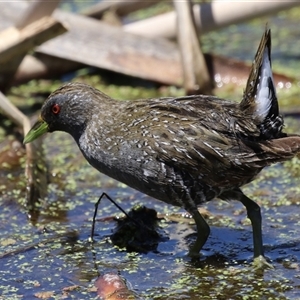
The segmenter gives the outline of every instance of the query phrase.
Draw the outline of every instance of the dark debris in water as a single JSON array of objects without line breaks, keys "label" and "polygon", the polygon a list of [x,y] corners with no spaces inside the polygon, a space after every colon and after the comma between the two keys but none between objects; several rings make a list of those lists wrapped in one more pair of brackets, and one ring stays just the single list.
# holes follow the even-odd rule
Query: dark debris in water
[{"label": "dark debris in water", "polygon": [[128,214],[128,217],[116,219],[118,225],[114,232],[110,237],[114,245],[118,246],[120,248],[125,248],[127,251],[132,252],[146,253],[150,251],[156,251],[159,243],[166,240],[160,232],[162,231],[158,224],[159,220],[157,217],[157,213],[154,209],[150,209],[144,206],[138,206],[133,208]]}]

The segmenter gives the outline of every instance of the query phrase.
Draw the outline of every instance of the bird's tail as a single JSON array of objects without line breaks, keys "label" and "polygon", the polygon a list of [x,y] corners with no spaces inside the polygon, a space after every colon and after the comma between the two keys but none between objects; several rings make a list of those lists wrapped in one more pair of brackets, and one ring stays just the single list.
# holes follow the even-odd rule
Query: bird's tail
[{"label": "bird's tail", "polygon": [[300,136],[298,135],[292,135],[284,137],[267,141],[266,140],[266,144],[262,147],[270,156],[271,157],[277,161],[282,161],[287,160],[293,157],[298,154],[300,154]]},{"label": "bird's tail", "polygon": [[266,140],[256,143],[252,141],[248,141],[244,142],[254,151],[252,151],[245,155],[244,153],[243,157],[244,161],[249,163],[250,165],[258,168],[262,168],[269,165],[279,162],[282,162],[290,159],[295,156],[300,154],[300,135],[291,135],[275,139]]},{"label": "bird's tail", "polygon": [[271,31],[267,28],[263,35],[254,60],[244,93],[242,101],[240,104],[242,110],[251,117],[260,130],[262,138],[267,139],[277,138],[281,135],[281,131],[283,127],[283,118],[279,114],[279,110],[275,87],[272,73],[271,62]]}]

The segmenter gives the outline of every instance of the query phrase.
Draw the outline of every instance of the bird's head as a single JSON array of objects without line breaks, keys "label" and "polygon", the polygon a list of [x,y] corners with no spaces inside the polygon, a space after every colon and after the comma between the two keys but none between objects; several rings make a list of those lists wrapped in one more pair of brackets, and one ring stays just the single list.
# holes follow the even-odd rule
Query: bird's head
[{"label": "bird's head", "polygon": [[82,83],[70,83],[65,85],[64,85],[50,95],[42,106],[39,119],[27,134],[24,139],[24,143],[28,143],[36,139],[47,132],[62,131],[69,133],[77,140],[81,135],[92,115],[97,107],[97,100],[109,97],[90,86]]}]

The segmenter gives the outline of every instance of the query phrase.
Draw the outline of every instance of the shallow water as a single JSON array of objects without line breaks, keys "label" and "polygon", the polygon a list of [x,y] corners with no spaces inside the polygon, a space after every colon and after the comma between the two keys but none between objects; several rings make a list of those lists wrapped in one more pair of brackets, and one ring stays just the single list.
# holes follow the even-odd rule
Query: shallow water
[{"label": "shallow water", "polygon": [[[23,191],[16,187],[16,181],[23,181],[17,170],[5,183],[6,187],[2,189],[0,223],[1,230],[0,247],[1,254],[0,265],[0,287],[3,299],[32,299],[33,295],[42,291],[54,292],[52,299],[82,299],[92,299],[97,297],[92,284],[99,274],[113,272],[118,273],[131,283],[132,287],[141,298],[154,299],[245,299],[300,299],[300,289],[299,263],[300,257],[300,226],[298,218],[300,198],[299,177],[299,159],[267,168],[261,174],[257,180],[244,188],[245,193],[262,206],[265,253],[275,269],[265,271],[263,275],[255,273],[251,268],[252,250],[252,236],[250,223],[241,204],[237,202],[212,201],[204,206],[209,212],[208,222],[211,226],[211,235],[202,252],[200,261],[192,262],[186,255],[189,242],[195,238],[194,225],[189,224],[189,220],[182,218],[163,219],[160,223],[166,241],[160,243],[156,251],[145,254],[131,253],[113,246],[109,238],[117,224],[110,216],[122,216],[119,210],[107,200],[103,198],[98,215],[95,242],[92,246],[88,241],[94,209],[94,204],[101,193],[105,191],[127,211],[135,204],[142,204],[154,208],[162,215],[183,211],[150,198],[98,173],[85,162],[72,139],[64,133],[54,133],[45,137],[47,163],[51,172],[47,199],[41,200],[39,221],[34,227],[27,219],[27,215],[21,200]],[[291,123],[299,128],[300,119]],[[74,286],[74,290],[64,291]]]}]

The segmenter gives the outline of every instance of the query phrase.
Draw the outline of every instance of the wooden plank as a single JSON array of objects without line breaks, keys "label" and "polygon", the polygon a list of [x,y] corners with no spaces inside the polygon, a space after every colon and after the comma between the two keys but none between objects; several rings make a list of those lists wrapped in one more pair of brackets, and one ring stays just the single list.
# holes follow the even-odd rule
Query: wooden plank
[{"label": "wooden plank", "polygon": [[64,22],[68,28],[68,32],[63,35],[49,41],[37,48],[37,52],[101,68],[167,84],[175,84],[180,85],[182,82],[182,71],[179,63],[179,53],[176,44],[164,39],[151,39],[124,32],[120,29],[87,17],[59,11],[54,11],[54,17],[58,20]]},{"label": "wooden plank", "polygon": [[[176,84],[180,85],[182,81],[181,67],[179,61],[179,53],[177,47],[174,43],[161,39],[149,39],[125,33],[120,29],[114,28],[103,23],[90,18],[66,13],[56,10],[53,16],[68,26],[69,32],[44,44],[38,48],[38,54],[43,54],[43,58],[39,57],[40,63],[35,60],[38,64],[33,71],[40,76],[44,74],[58,74],[55,70],[54,66],[59,64],[63,59],[66,64],[66,69],[73,70],[81,64],[93,66],[147,79],[167,84]],[[0,29],[5,24],[9,24],[9,17],[15,14],[20,15],[26,11],[27,6],[22,1],[20,6],[15,6],[13,2],[3,4],[0,1]],[[32,74],[26,74],[26,69],[28,65],[28,58],[18,73],[17,81],[23,81],[27,79],[32,78]],[[72,61],[76,62],[75,67],[65,61]],[[2,11],[6,11],[6,15],[2,16]],[[48,54],[49,59],[45,58]],[[30,66],[30,73],[32,69]]]},{"label": "wooden plank", "polygon": [[0,33],[0,38],[1,42],[0,47],[0,64],[6,63],[18,55],[25,53],[29,50],[53,37],[61,34],[67,30],[62,24],[51,17],[45,17],[40,19],[20,30],[14,27],[8,28],[1,32]]},{"label": "wooden plank", "polygon": [[181,56],[181,62],[184,80],[184,87],[187,94],[207,94],[211,95],[213,86],[208,70],[204,56],[202,52],[199,38],[199,34],[196,27],[193,13],[191,0],[183,1],[172,0],[175,8],[177,16],[177,39]]}]

